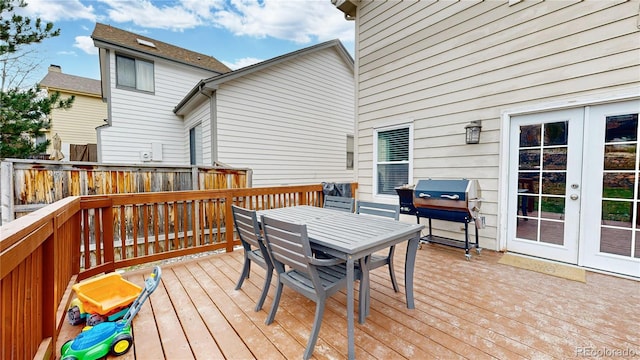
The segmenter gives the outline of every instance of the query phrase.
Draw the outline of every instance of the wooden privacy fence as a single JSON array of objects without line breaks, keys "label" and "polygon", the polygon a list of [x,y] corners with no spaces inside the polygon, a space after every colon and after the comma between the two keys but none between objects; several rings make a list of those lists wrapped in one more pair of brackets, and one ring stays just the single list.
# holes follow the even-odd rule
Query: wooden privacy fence
[{"label": "wooden privacy fence", "polygon": [[[322,184],[310,185],[170,192],[123,194],[69,197],[21,217],[0,227],[0,359],[51,359],[55,353],[54,347],[59,332],[66,318],[66,310],[71,297],[71,285],[88,277],[126,267],[207,251],[233,251],[239,241],[234,238],[231,204],[254,209],[266,209],[306,204],[320,207],[323,199]],[[357,186],[354,182],[352,192],[355,198]]]},{"label": "wooden privacy fence", "polygon": [[55,161],[6,159],[0,163],[0,225],[6,223],[46,205],[70,196],[171,191],[181,191],[205,189],[219,189],[251,187],[252,170],[226,167],[185,166],[181,167],[173,166],[161,167],[150,165],[130,165],[83,163],[72,163]]}]

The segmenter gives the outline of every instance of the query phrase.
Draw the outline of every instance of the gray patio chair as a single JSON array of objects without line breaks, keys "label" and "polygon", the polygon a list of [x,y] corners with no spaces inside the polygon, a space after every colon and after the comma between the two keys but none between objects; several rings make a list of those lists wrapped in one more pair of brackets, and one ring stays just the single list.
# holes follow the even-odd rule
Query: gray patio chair
[{"label": "gray patio chair", "polygon": [[[399,221],[400,208],[399,204],[388,204],[362,201],[358,201],[356,209],[356,213],[391,218]],[[394,271],[393,258],[395,250],[395,246],[391,246],[387,255],[382,255],[374,254],[370,256],[368,266],[370,270],[385,266],[389,266],[389,272],[393,288],[395,292],[399,291],[397,282]]]},{"label": "gray patio chair", "polygon": [[252,261],[266,270],[265,279],[261,295],[255,307],[255,311],[261,310],[270,286],[273,270],[273,266],[262,238],[260,229],[256,215],[256,211],[246,209],[232,205],[232,210],[235,227],[244,249],[244,263],[241,275],[234,290],[240,290],[245,279],[249,276]]},{"label": "gray patio chair", "polygon": [[[326,258],[320,259],[313,256],[310,243],[308,238],[306,225],[291,223],[263,216],[261,222],[263,226],[266,243],[278,277],[278,283],[271,310],[266,320],[267,325],[272,323],[276,314],[284,285],[288,286],[316,303],[315,317],[311,332],[303,358],[308,360],[313,352],[319,332],[327,299],[334,294],[347,286],[346,270],[345,261],[337,258]],[[363,297],[367,289],[362,288],[364,282],[360,281],[360,304],[363,304]],[[361,279],[361,272],[356,270],[355,279]]]},{"label": "gray patio chair", "polygon": [[324,197],[324,202],[323,207],[341,211],[349,212],[353,213],[355,203],[355,199],[350,197],[344,197],[328,195]]}]

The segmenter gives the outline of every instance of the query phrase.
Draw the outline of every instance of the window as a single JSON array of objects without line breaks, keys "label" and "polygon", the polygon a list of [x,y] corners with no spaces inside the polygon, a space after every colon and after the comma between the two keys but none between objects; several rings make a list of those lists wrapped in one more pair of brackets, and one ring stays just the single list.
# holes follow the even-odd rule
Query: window
[{"label": "window", "polygon": [[144,91],[153,92],[154,90],[154,66],[152,62],[145,61],[118,55],[116,57],[116,71],[117,85]]},{"label": "window", "polygon": [[375,195],[396,195],[395,188],[408,183],[412,176],[411,172],[412,154],[412,125],[404,125],[395,127],[375,130],[374,134],[375,158],[374,170],[375,188]]},{"label": "window", "polygon": [[190,156],[190,165],[203,165],[202,146],[202,127],[200,123],[198,125],[190,129],[189,134]]},{"label": "window", "polygon": [[353,135],[347,135],[346,159],[346,169],[349,170],[353,170],[354,168],[354,139]]}]

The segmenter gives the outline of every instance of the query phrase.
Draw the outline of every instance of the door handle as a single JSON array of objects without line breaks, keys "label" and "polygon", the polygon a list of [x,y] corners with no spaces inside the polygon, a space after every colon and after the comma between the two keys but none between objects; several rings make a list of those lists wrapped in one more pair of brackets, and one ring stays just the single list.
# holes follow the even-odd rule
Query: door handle
[{"label": "door handle", "polygon": [[580,197],[576,194],[571,194],[570,197],[571,200],[576,200]]}]

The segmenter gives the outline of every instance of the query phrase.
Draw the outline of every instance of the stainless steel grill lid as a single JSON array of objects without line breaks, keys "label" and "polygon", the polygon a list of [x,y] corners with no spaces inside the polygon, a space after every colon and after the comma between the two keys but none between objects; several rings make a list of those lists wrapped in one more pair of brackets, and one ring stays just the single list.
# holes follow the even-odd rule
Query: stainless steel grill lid
[{"label": "stainless steel grill lid", "polygon": [[413,191],[413,204],[416,210],[418,216],[451,221],[464,222],[468,222],[477,217],[479,213],[481,204],[481,190],[477,180],[461,179],[426,179],[419,180]]}]

